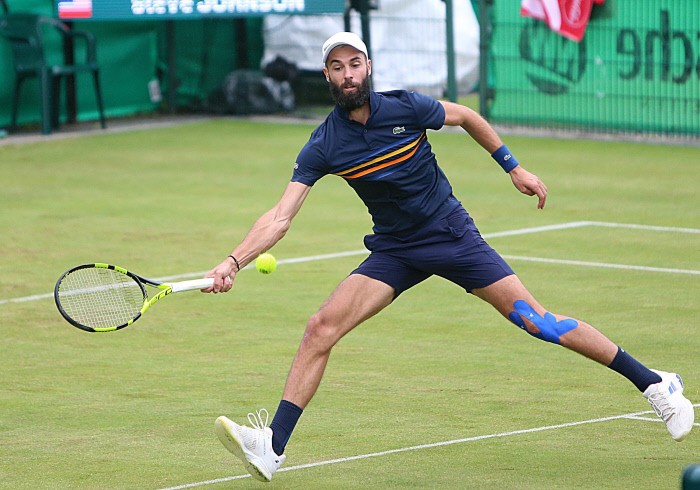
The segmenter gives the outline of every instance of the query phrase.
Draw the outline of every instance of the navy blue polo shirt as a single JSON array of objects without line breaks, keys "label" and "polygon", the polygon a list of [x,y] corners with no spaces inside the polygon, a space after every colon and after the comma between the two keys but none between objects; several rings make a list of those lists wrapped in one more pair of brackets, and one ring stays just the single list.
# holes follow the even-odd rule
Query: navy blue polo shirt
[{"label": "navy blue polo shirt", "polygon": [[347,112],[336,106],[323,123],[314,130],[309,140],[298,155],[291,180],[311,186],[320,178],[329,174],[340,176],[353,188],[365,204],[373,220],[375,233],[400,234],[414,230],[431,220],[443,218],[460,204],[452,193],[452,188],[438,164],[427,138],[426,129],[439,129],[444,125],[445,113],[443,106],[433,98],[414,92],[396,90],[370,93],[370,117],[365,125],[349,120]]}]

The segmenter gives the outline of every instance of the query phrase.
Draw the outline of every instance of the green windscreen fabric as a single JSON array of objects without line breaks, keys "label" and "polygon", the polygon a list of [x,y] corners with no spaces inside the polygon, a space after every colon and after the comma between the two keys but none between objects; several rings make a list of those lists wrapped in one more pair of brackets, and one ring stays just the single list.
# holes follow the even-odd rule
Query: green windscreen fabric
[{"label": "green windscreen fabric", "polygon": [[[74,22],[73,29],[90,31],[96,38],[97,57],[100,67],[100,76],[106,116],[112,117],[156,110],[156,105],[150,100],[147,83],[155,78],[158,52],[156,25],[152,23],[114,23]],[[0,128],[9,125],[14,81],[13,58],[9,45],[4,39],[0,39]],[[21,86],[18,119],[18,125],[40,122],[40,104],[38,79],[27,79]],[[98,117],[96,101],[92,78],[89,74],[81,74],[76,77],[77,120],[92,120]],[[54,16],[51,2],[32,0],[9,0],[10,11],[36,13],[49,16]],[[63,51],[60,37],[49,36],[46,47],[47,55],[52,60],[61,60]],[[64,88],[61,92],[61,120],[65,119],[66,96]],[[76,60],[83,59],[82,44],[77,42]]]},{"label": "green windscreen fabric", "polygon": [[700,134],[700,2],[681,0],[606,0],[603,5],[595,6],[584,39],[579,43],[568,40],[551,31],[543,21],[520,17],[519,0],[494,1],[494,25],[491,49],[494,97],[489,108],[491,121],[503,123],[617,131],[653,132],[667,134]]},{"label": "green windscreen fabric", "polygon": [[[262,18],[235,19],[231,18],[206,18],[171,23],[173,29],[172,48],[176,54],[177,102],[178,106],[184,109],[198,110],[205,107],[207,98],[211,92],[220,87],[225,77],[237,68],[247,68],[258,69],[264,50],[262,28],[263,22]],[[162,90],[167,93],[168,87],[167,64],[168,39],[165,22],[155,23],[158,39],[159,69],[164,71],[162,75]]]},{"label": "green windscreen fabric", "polygon": [[[154,112],[162,108],[166,101],[169,81],[176,80],[174,101],[180,109],[203,109],[210,93],[220,86],[227,74],[239,68],[258,68],[263,52],[262,29],[262,17],[241,19],[225,18],[203,18],[171,22],[173,36],[168,38],[165,21],[156,20],[118,21],[73,21],[72,29],[90,31],[95,37],[106,118]],[[7,42],[0,37],[0,128],[9,126],[14,80],[12,52]],[[40,122],[40,101],[38,80],[29,79],[22,84],[18,118],[18,125],[34,124]],[[84,74],[76,76],[77,120],[95,120],[99,117],[91,76]],[[35,13],[54,17],[52,2],[45,0],[8,0],[10,11]],[[61,59],[63,50],[59,36],[49,39],[47,51],[51,59]],[[149,83],[157,80],[162,92],[162,102],[152,101],[149,91]],[[65,87],[61,92],[60,121],[67,120]],[[168,56],[171,47],[175,63],[174,79],[169,76]],[[81,52],[79,47],[75,57],[80,60]]]},{"label": "green windscreen fabric", "polygon": [[[100,66],[100,79],[105,107],[106,116],[120,116],[143,112],[153,111],[157,106],[149,98],[148,83],[156,78],[157,52],[157,36],[153,25],[136,23],[117,24],[113,23],[77,23],[73,24],[76,30],[88,30],[94,34],[97,40],[97,55]],[[97,119],[97,109],[91,77],[86,76],[76,78],[77,88],[77,104],[79,112],[78,119]]]}]

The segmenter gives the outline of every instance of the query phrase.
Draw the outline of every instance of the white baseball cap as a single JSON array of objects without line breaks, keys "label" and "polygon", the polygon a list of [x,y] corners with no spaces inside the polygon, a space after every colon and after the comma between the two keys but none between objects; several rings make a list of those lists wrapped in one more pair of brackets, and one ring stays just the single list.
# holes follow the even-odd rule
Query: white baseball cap
[{"label": "white baseball cap", "polygon": [[336,47],[344,45],[348,45],[362,52],[368,59],[368,53],[366,45],[359,36],[351,32],[338,32],[325,41],[322,48],[322,61],[325,66],[329,54]]}]

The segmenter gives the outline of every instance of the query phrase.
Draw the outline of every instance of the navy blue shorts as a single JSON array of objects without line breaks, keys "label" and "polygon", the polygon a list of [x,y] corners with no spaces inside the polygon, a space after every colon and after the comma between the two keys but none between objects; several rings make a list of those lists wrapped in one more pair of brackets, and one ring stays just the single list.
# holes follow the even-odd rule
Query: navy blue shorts
[{"label": "navy blue shorts", "polygon": [[464,288],[467,292],[490,285],[514,272],[501,256],[485,242],[467,211],[460,205],[446,217],[405,236],[375,234],[365,236],[364,244],[371,253],[351,274],[360,274],[376,279],[389,285],[395,290],[395,297],[432,275],[440,276]]}]

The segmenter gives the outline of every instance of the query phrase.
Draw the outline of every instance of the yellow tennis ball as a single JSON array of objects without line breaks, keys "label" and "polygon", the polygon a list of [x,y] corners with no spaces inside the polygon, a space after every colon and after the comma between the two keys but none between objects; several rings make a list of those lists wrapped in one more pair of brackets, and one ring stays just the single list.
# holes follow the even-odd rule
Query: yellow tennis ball
[{"label": "yellow tennis ball", "polygon": [[268,253],[263,253],[258,256],[255,262],[256,269],[261,273],[266,274],[270,274],[276,270],[277,263],[275,257]]}]

